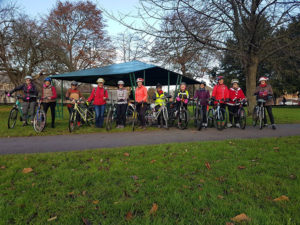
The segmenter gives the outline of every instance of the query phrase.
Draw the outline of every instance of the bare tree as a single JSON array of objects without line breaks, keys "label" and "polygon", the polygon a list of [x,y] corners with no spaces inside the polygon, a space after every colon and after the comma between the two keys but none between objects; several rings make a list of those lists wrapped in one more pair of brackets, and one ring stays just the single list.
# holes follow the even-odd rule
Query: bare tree
[{"label": "bare tree", "polygon": [[[257,69],[259,64],[281,49],[285,48],[288,45],[273,45],[278,42],[285,36],[276,36],[272,35],[275,31],[289,23],[294,13],[297,13],[300,5],[300,1],[282,0],[203,0],[140,0],[141,4],[138,13],[137,17],[140,17],[142,22],[140,26],[128,21],[128,15],[116,17],[112,15],[112,17],[124,25],[134,30],[158,37],[165,37],[165,33],[157,28],[157,21],[161,21],[164,17],[166,12],[175,12],[184,27],[184,33],[192,37],[196,41],[212,50],[229,51],[238,57],[243,68],[246,78],[247,97],[250,103],[249,112],[251,113],[255,103],[255,99],[253,95],[257,79]],[[191,15],[201,21],[206,27],[210,27],[209,32],[204,34],[197,31],[197,24],[186,17],[181,15]],[[228,47],[227,43],[228,38],[236,40],[236,44]]]},{"label": "bare tree", "polygon": [[134,60],[140,60],[146,57],[149,50],[148,49],[148,42],[146,38],[145,37],[135,33],[126,30],[123,32],[118,34],[116,38],[115,37],[115,42],[114,44],[119,55],[121,61],[126,62]]},{"label": "bare tree", "polygon": [[66,70],[71,71],[110,64],[115,56],[115,50],[108,36],[105,31],[105,25],[102,16],[102,10],[97,9],[96,5],[88,1],[80,1],[75,3],[68,1],[62,2],[58,1],[56,6],[50,13],[46,20],[47,33],[49,40],[52,40],[53,51],[56,52],[56,60],[65,66]]}]

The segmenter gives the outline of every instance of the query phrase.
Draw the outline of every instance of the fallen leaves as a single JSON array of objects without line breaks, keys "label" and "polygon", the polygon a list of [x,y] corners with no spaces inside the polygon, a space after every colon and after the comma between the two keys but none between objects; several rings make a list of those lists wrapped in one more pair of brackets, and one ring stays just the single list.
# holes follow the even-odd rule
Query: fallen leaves
[{"label": "fallen leaves", "polygon": [[209,163],[210,162],[205,162],[205,165],[207,169],[211,169],[211,167]]},{"label": "fallen leaves", "polygon": [[224,199],[224,196],[220,195],[216,196],[219,198],[217,199]]},{"label": "fallen leaves", "polygon": [[155,163],[157,161],[153,159],[153,160],[150,161],[151,164]]},{"label": "fallen leaves", "polygon": [[238,166],[238,169],[241,170],[245,169],[247,167],[243,166]]},{"label": "fallen leaves", "polygon": [[153,203],[151,210],[149,212],[150,216],[152,214],[155,214],[158,208],[158,205],[155,203]]},{"label": "fallen leaves", "polygon": [[134,175],[130,177],[134,180],[138,180],[139,179],[138,176]]},{"label": "fallen leaves", "polygon": [[95,200],[91,202],[96,205],[97,204],[99,203],[99,200]]},{"label": "fallen leaves", "polygon": [[2,169],[6,169],[6,168],[3,164],[0,168]]},{"label": "fallen leaves", "polygon": [[21,172],[26,174],[32,172],[34,170],[31,168],[25,168],[22,170],[23,171]]},{"label": "fallen leaves", "polygon": [[287,196],[283,195],[279,197],[274,199],[273,201],[277,202],[280,201],[289,201],[289,198]]},{"label": "fallen leaves", "polygon": [[131,155],[127,152],[126,151],[123,155],[126,157],[129,157]]},{"label": "fallen leaves", "polygon": [[83,223],[86,225],[91,225],[90,221],[88,219],[82,218]]},{"label": "fallen leaves", "polygon": [[292,174],[288,177],[290,177],[290,179],[294,180],[298,177],[296,175]]},{"label": "fallen leaves", "polygon": [[133,217],[132,213],[129,211],[126,215],[125,219],[128,221],[130,221]]},{"label": "fallen leaves", "polygon": [[230,219],[234,222],[238,222],[236,223],[244,222],[248,222],[252,219],[250,218],[244,213],[243,213],[241,214],[240,214]]},{"label": "fallen leaves", "polygon": [[47,221],[49,222],[57,219],[57,216],[56,216],[49,218]]}]

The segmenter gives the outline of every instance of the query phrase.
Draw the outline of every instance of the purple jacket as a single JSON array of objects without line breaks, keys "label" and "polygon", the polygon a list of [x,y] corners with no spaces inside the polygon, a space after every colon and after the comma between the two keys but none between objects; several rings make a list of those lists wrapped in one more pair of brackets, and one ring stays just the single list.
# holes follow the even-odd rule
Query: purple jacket
[{"label": "purple jacket", "polygon": [[200,100],[200,104],[203,105],[208,105],[209,97],[210,99],[210,94],[208,90],[202,89],[198,89],[195,94],[194,97],[194,98],[198,98],[196,99]]}]

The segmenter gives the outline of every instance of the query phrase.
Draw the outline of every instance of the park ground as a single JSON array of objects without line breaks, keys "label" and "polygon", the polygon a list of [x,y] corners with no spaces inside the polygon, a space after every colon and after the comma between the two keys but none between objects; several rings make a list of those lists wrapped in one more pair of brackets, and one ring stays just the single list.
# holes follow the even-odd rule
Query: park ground
[{"label": "park ground", "polygon": [[300,224],[300,163],[300,136],[271,138],[244,140],[233,140],[193,143],[167,144],[151,146],[88,150],[84,151],[35,154],[19,154],[1,155],[0,160],[0,224],[187,224],[240,224],[234,221],[234,217],[243,213],[247,216],[244,224],[264,224],[277,225],[288,224],[293,225]]}]

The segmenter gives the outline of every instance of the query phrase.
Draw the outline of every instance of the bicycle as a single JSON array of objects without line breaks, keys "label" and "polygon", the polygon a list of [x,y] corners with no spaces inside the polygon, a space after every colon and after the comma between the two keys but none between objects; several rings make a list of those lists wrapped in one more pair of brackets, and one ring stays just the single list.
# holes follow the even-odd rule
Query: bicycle
[{"label": "bicycle", "polygon": [[[78,122],[81,120],[87,124],[89,126],[90,126],[95,123],[95,117],[94,112],[90,106],[85,103],[85,107],[80,106],[80,103],[83,101],[80,99],[78,100],[73,100],[74,104],[73,110],[70,116],[69,121],[69,132],[73,132],[78,126]],[[80,118],[77,118],[78,117]]]},{"label": "bicycle", "polygon": [[178,128],[182,130],[187,128],[189,120],[189,115],[187,110],[184,106],[183,103],[185,99],[182,98],[180,102],[179,112],[177,112],[178,118]]},{"label": "bicycle", "polygon": [[[235,115],[234,113],[233,116],[239,117],[238,118],[238,123],[240,124],[240,128],[243,129],[245,129],[246,125],[246,112],[243,107],[246,103],[247,102],[243,100],[243,101],[236,99],[235,101],[234,99],[235,105],[235,106],[239,106],[239,108]],[[231,113],[230,111],[229,113]]]},{"label": "bicycle", "polygon": [[8,128],[11,129],[15,127],[16,122],[18,115],[19,111],[20,113],[20,121],[22,121],[23,115],[22,106],[19,100],[20,99],[22,99],[22,96],[20,95],[18,95],[14,97],[12,96],[9,97],[16,98],[16,101],[13,107],[10,111],[8,119]]},{"label": "bicycle", "polygon": [[42,108],[41,106],[42,100],[42,98],[38,99],[38,105],[34,118],[33,122],[33,126],[34,130],[38,133],[43,131],[45,127],[46,123],[46,114]]},{"label": "bicycle", "polygon": [[[156,112],[155,108],[155,104],[151,104],[150,106],[151,110],[145,117],[146,121],[147,124],[148,122],[148,126],[151,126],[153,123],[158,122],[156,123],[160,122],[161,125],[163,125],[165,120],[165,126],[163,126],[167,129],[169,129],[168,124],[168,111],[166,105],[167,104],[163,101],[161,106],[160,106]],[[165,100],[166,99],[171,97],[162,97],[161,99]],[[160,117],[160,121],[158,121],[159,115]]]},{"label": "bicycle", "polygon": [[221,104],[220,102],[225,100],[219,100],[211,99],[212,103],[217,102],[217,106],[212,107],[214,108],[209,109],[207,117],[208,123],[208,127],[210,127],[210,128],[214,126],[215,127],[219,130],[223,130],[225,128],[227,121],[227,117],[226,110],[223,108],[221,108]]},{"label": "bicycle", "polygon": [[265,111],[264,109],[265,107],[266,100],[262,99],[257,99],[257,104],[254,109],[253,114],[253,124],[254,128],[256,126],[258,121],[259,121],[259,129],[262,129],[264,125]]},{"label": "bicycle", "polygon": [[115,101],[112,100],[111,103],[112,103],[109,108],[108,111],[106,118],[106,130],[108,131],[112,129],[113,124],[116,120],[117,116]]},{"label": "bicycle", "polygon": [[168,122],[169,126],[174,126],[175,120],[177,119],[176,116],[177,109],[176,108],[176,104],[177,103],[173,102],[169,105],[168,116],[169,120]]},{"label": "bicycle", "polygon": [[[201,130],[203,126],[203,111],[206,110],[206,105],[201,105],[201,100],[199,99],[194,99],[196,102],[196,106],[194,114],[195,115],[194,122],[195,127],[199,130]],[[207,121],[206,122],[207,124]]]}]

